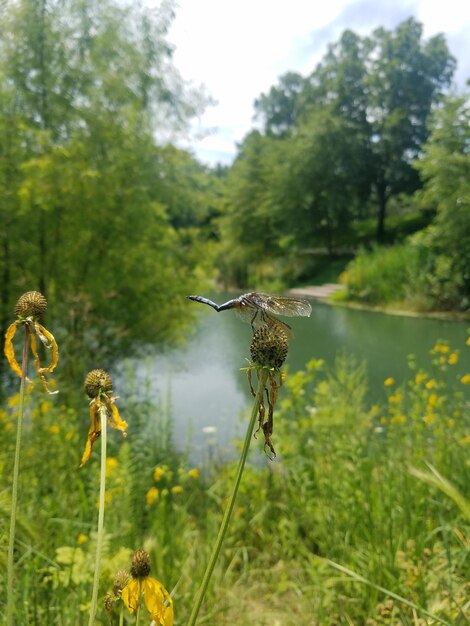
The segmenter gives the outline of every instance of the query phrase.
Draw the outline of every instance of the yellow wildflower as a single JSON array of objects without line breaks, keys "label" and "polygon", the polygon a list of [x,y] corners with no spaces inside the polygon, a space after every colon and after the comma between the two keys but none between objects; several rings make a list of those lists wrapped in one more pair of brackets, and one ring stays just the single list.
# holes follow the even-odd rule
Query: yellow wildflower
[{"label": "yellow wildflower", "polygon": [[393,385],[395,384],[395,380],[393,377],[389,377],[384,380],[384,386],[388,387]]},{"label": "yellow wildflower", "polygon": [[455,425],[455,420],[453,418],[449,418],[447,422],[448,426],[451,428]]},{"label": "yellow wildflower", "polygon": [[470,374],[466,374],[462,376],[460,380],[462,384],[470,384]]},{"label": "yellow wildflower", "polygon": [[153,477],[156,482],[160,482],[161,480],[165,475],[165,470],[163,467],[159,466],[157,466],[154,471],[153,476]]},{"label": "yellow wildflower", "polygon": [[388,421],[386,417],[384,416],[383,415],[380,419],[380,424],[383,425],[387,424],[387,420]]},{"label": "yellow wildflower", "polygon": [[419,385],[420,384],[427,378],[427,375],[425,373],[421,372],[420,372],[416,374],[415,379],[415,384]]},{"label": "yellow wildflower", "polygon": [[113,428],[121,431],[127,437],[127,423],[121,419],[119,412],[115,404],[116,397],[111,396],[112,388],[112,380],[110,376],[102,370],[92,370],[87,376],[85,380],[85,389],[88,395],[91,399],[90,404],[90,414],[91,424],[89,430],[85,450],[83,454],[80,466],[81,467],[89,460],[94,442],[100,437],[101,431],[101,415],[106,416],[108,424]]},{"label": "yellow wildflower", "polygon": [[82,533],[80,533],[77,538],[77,544],[81,545],[82,544],[86,543],[88,540],[88,536]]},{"label": "yellow wildflower", "polygon": [[438,402],[438,398],[437,394],[433,393],[429,396],[428,401],[428,406],[432,407],[436,406]]},{"label": "yellow wildflower", "polygon": [[117,458],[113,457],[107,457],[106,460],[106,476],[108,477],[112,476],[115,472],[119,464]]},{"label": "yellow wildflower", "polygon": [[188,477],[192,478],[193,479],[197,479],[200,477],[200,473],[198,468],[192,468],[192,469],[188,471]]},{"label": "yellow wildflower", "polygon": [[426,383],[425,387],[429,390],[434,388],[438,385],[437,384],[435,379],[431,379]]},{"label": "yellow wildflower", "polygon": [[435,420],[435,419],[434,415],[430,414],[426,414],[423,419],[424,423],[428,425],[432,424]]},{"label": "yellow wildflower", "polygon": [[[4,353],[13,372],[27,380],[26,373],[18,363],[15,356],[13,343],[13,339],[19,326],[23,325],[25,329],[26,339],[32,352],[36,371],[45,390],[49,393],[58,393],[49,391],[45,373],[51,373],[57,365],[59,356],[58,347],[53,335],[43,326],[38,321],[47,309],[47,302],[45,297],[37,291],[32,291],[24,293],[18,300],[15,309],[17,319],[8,328],[5,335]],[[37,346],[36,336],[46,348],[51,351],[51,360],[49,366],[41,367]],[[22,366],[26,368],[26,362]]]},{"label": "yellow wildflower", "polygon": [[452,365],[457,363],[458,361],[458,353],[454,352],[450,354],[448,358],[448,364]]},{"label": "yellow wildflower", "polygon": [[60,432],[60,427],[57,425],[51,425],[49,428],[49,432],[52,434],[59,434]]},{"label": "yellow wildflower", "polygon": [[398,392],[389,397],[389,401],[390,403],[395,404],[399,403],[402,399],[402,395]]},{"label": "yellow wildflower", "polygon": [[122,590],[121,596],[124,603],[130,612],[134,613],[140,604],[142,597],[152,620],[154,620],[158,626],[173,626],[174,618],[173,602],[170,595],[161,583],[157,579],[150,577],[150,561],[149,556],[143,549],[139,549],[134,554],[130,571],[132,578]]},{"label": "yellow wildflower", "polygon": [[15,408],[19,403],[19,393],[16,393],[8,398],[7,404],[9,408]]},{"label": "yellow wildflower", "polygon": [[466,341],[466,345],[469,346],[470,346],[470,336],[469,336]]},{"label": "yellow wildflower", "polygon": [[174,495],[176,495],[181,494],[184,490],[182,486],[180,485],[174,485],[171,490]]},{"label": "yellow wildflower", "polygon": [[158,500],[159,496],[159,489],[154,486],[152,486],[148,491],[146,495],[146,501],[148,506],[151,506]]}]

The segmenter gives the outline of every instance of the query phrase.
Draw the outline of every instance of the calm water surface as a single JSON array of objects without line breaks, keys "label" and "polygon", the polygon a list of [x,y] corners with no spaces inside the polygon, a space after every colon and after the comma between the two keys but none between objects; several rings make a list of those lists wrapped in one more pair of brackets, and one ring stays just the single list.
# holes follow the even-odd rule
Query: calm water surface
[{"label": "calm water surface", "polygon": [[[239,369],[245,367],[251,338],[251,327],[240,319],[234,311],[216,312],[208,307],[188,301],[188,306],[198,308],[198,325],[185,347],[149,357],[145,362],[129,362],[138,379],[146,379],[152,398],[161,405],[169,401],[177,448],[190,448],[192,457],[199,458],[214,446],[222,455],[233,450],[233,439],[243,434],[251,401],[245,373]],[[459,372],[470,372],[470,349],[465,345],[468,323],[390,315],[327,305],[312,300],[312,317],[289,320],[296,336],[290,341],[288,363],[290,373],[303,368],[311,358],[321,358],[332,365],[337,354],[354,354],[358,360],[366,360],[368,369],[369,395],[371,401],[380,402],[385,398],[383,384],[385,378],[393,376],[398,382],[410,376],[406,356],[414,353],[418,365],[430,369],[429,351],[438,339],[448,340],[451,347],[460,349]],[[235,294],[220,293],[208,295],[219,304]],[[449,376],[455,376],[456,370],[450,368]]]}]

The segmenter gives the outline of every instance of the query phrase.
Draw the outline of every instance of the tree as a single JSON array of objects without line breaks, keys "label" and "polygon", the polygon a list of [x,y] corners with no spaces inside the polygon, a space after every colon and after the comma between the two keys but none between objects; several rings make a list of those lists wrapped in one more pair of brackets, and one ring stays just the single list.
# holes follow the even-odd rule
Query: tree
[{"label": "tree", "polygon": [[[98,3],[91,0],[20,0],[4,12],[0,45],[0,191],[0,218],[3,224],[0,270],[8,286],[2,286],[1,319],[8,317],[21,290],[39,289],[49,296],[51,315],[61,320],[64,338],[91,345],[96,358],[99,348],[110,354],[117,346],[128,347],[135,341],[163,341],[175,338],[185,317],[182,301],[197,277],[197,265],[203,262],[196,235],[191,236],[191,246],[180,220],[170,218],[181,212],[180,201],[173,201],[167,176],[173,156],[159,144],[166,142],[169,131],[176,132],[189,119],[197,104],[173,67],[166,35],[172,16],[171,6],[164,2],[157,11],[107,0]],[[179,185],[185,174],[179,172],[174,184]]]},{"label": "tree", "polygon": [[425,252],[428,259],[428,287],[441,307],[459,307],[466,310],[470,305],[470,101],[468,96],[457,97],[452,96],[446,99],[443,107],[434,113],[431,134],[424,148],[422,158],[415,163],[415,167],[422,177],[424,184],[421,196],[423,203],[436,207],[437,211],[433,224],[419,237],[417,242]]},{"label": "tree", "polygon": [[281,137],[284,136],[295,127],[299,113],[299,101],[304,85],[305,81],[300,74],[293,72],[288,72],[280,78],[278,86],[272,86],[268,94],[261,94],[259,98],[255,100],[254,104],[255,112],[255,118],[262,119],[265,134]]},{"label": "tree", "polygon": [[305,90],[304,101],[317,106],[331,106],[357,130],[359,143],[363,142],[363,162],[369,174],[371,187],[377,202],[377,239],[382,240],[384,236],[387,205],[390,198],[404,192],[411,193],[420,187],[419,179],[412,165],[428,136],[427,121],[432,108],[439,100],[444,90],[450,83],[456,63],[450,54],[443,36],[439,34],[424,42],[422,38],[422,25],[411,17],[391,32],[379,27],[371,37],[362,38],[349,31],[345,31],[337,44],[332,45],[323,59],[312,74]]}]

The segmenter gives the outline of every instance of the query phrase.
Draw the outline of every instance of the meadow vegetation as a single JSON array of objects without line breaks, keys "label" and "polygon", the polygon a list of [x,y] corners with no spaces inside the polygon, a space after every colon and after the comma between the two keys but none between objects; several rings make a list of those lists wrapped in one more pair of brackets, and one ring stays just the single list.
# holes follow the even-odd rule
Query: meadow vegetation
[{"label": "meadow vegetation", "polygon": [[[468,388],[470,376],[459,368],[459,353],[470,348],[470,338],[465,347],[436,342],[427,369],[418,369],[410,356],[409,377],[399,388],[391,377],[385,380],[382,405],[367,403],[365,368],[351,357],[340,357],[331,369],[317,359],[308,363],[305,370],[288,375],[280,392],[273,437],[279,457],[273,461],[267,459],[259,438],[252,441],[251,460],[243,478],[231,526],[201,614],[201,623],[222,624],[353,624],[382,625],[467,624],[468,611],[468,535],[470,522],[468,445]],[[99,598],[111,589],[114,574],[128,564],[134,548],[144,546],[151,556],[153,573],[174,593],[176,623],[185,624],[225,507],[235,468],[230,462],[218,467],[188,461],[190,456],[174,451],[168,415],[137,388],[119,401],[121,415],[129,422],[129,438],[112,438],[107,461],[106,530]],[[86,624],[93,574],[98,488],[98,453],[79,471],[85,436],[86,398],[77,404],[43,394],[37,385],[29,390],[20,480],[20,500],[16,548],[17,562],[16,607],[18,624]],[[9,512],[8,488],[19,396],[13,393],[0,413],[3,442],[1,458],[3,520]],[[98,606],[97,623],[109,623],[103,606]],[[124,623],[133,623],[128,614]]]}]

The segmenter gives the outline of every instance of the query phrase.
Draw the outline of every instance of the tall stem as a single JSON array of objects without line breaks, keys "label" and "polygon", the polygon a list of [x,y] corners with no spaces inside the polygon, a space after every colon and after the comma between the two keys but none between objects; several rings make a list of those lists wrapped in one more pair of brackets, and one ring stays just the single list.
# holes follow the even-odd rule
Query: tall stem
[{"label": "tall stem", "polygon": [[29,334],[29,328],[27,324],[23,324],[25,330],[22,359],[22,373],[20,387],[19,406],[14,464],[11,503],[11,511],[9,541],[7,564],[7,610],[6,614],[7,618],[6,622],[7,626],[13,626],[14,590],[14,551],[18,494],[19,470],[22,429],[24,417],[24,400],[25,384],[27,369],[28,354]]},{"label": "tall stem", "polygon": [[244,468],[252,436],[258,413],[259,406],[263,393],[268,374],[265,369],[261,369],[259,373],[259,380],[257,392],[254,401],[250,421],[247,429],[241,454],[238,465],[232,492],[226,508],[215,544],[207,566],[204,575],[202,582],[197,594],[187,626],[195,626],[199,611],[203,601],[217,560],[229,525]]},{"label": "tall stem", "polygon": [[101,456],[100,479],[99,507],[96,550],[95,567],[91,606],[88,626],[94,626],[97,605],[100,573],[101,555],[104,538],[104,518],[105,498],[106,476],[106,457],[107,435],[107,428],[106,409],[102,404],[99,409],[101,424]]}]

